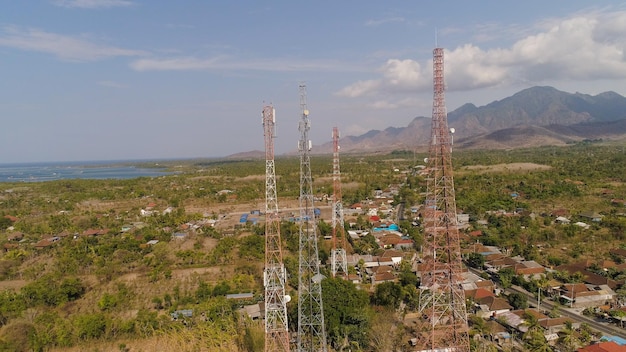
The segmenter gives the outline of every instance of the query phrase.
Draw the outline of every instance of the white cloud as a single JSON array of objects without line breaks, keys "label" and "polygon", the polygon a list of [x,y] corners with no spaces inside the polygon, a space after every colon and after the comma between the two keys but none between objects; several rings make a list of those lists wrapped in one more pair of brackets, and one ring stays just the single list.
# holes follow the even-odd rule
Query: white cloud
[{"label": "white cloud", "polygon": [[376,109],[395,109],[399,107],[396,103],[384,100],[378,100],[369,104],[370,107]]},{"label": "white cloud", "polygon": [[134,70],[141,71],[165,71],[188,70],[206,70],[219,68],[217,64],[218,60],[217,58],[209,59],[203,59],[205,60],[189,57],[177,57],[179,58],[161,59],[140,59],[135,61],[130,65]]},{"label": "white cloud", "polygon": [[[377,100],[367,104],[368,108],[379,109],[397,109],[416,106],[418,103],[417,99],[413,97],[406,97],[406,98],[394,100],[395,101],[383,100]],[[429,100],[428,104],[432,103]]]},{"label": "white cloud", "polygon": [[345,126],[342,132],[341,130],[343,136],[358,136],[363,134],[369,131],[365,126],[367,125],[365,124],[350,124],[352,125]]},{"label": "white cloud", "polygon": [[412,90],[418,86],[421,81],[422,83],[424,74],[419,63],[412,60],[400,60],[392,59],[387,61],[387,62],[383,67],[384,78],[390,88],[400,91]]},{"label": "white cloud", "polygon": [[138,59],[130,64],[131,68],[138,71],[166,71],[201,70],[205,71],[216,70],[252,70],[261,71],[294,72],[311,71],[315,72],[324,71],[328,72],[341,71],[361,71],[365,70],[357,65],[344,64],[332,61],[308,61],[272,59],[264,60],[239,60],[226,56],[218,56],[211,58],[182,57],[166,58],[152,58]]},{"label": "white cloud", "polygon": [[58,6],[70,8],[82,8],[89,9],[102,8],[119,7],[130,6],[133,4],[131,1],[123,0],[57,0],[52,3]]},{"label": "white cloud", "polygon": [[[591,81],[605,79],[626,79],[626,11],[610,12],[593,12],[578,14],[562,19],[552,19],[537,24],[532,34],[519,39],[508,47],[500,48],[484,48],[471,44],[466,44],[445,52],[445,74],[447,87],[451,90],[466,90],[479,88],[503,86],[519,82],[538,84],[549,81],[570,80]],[[432,59],[420,64],[413,60],[389,59],[380,69],[381,75],[378,79],[359,81],[340,90],[337,95],[351,97],[383,97],[391,101],[385,103],[379,102],[375,105],[382,107],[395,105],[391,100],[399,98],[400,93],[412,93],[430,90],[432,85]]]},{"label": "white cloud", "polygon": [[405,19],[401,17],[386,17],[388,18],[376,19],[377,20],[372,19],[367,21],[365,25],[368,26],[377,26],[389,23],[394,23],[405,22]]},{"label": "white cloud", "polygon": [[0,34],[0,46],[10,47],[24,50],[40,52],[52,54],[63,60],[70,61],[93,61],[112,57],[125,56],[139,56],[147,54],[141,51],[126,49],[103,45],[93,43],[86,38],[69,36],[47,32],[36,29],[23,29],[15,27],[5,27]]},{"label": "white cloud", "polygon": [[368,80],[364,81],[359,81],[349,86],[344,88],[336,94],[336,95],[347,97],[357,97],[370,94],[376,92],[383,83],[381,80]]},{"label": "white cloud", "polygon": [[[503,84],[509,80],[509,71],[505,68],[501,66],[497,59],[494,61],[493,55],[497,56],[497,50],[490,52],[486,52],[475,46],[468,44],[458,48],[451,52],[446,52],[444,58],[446,62],[444,74],[446,78],[446,84],[449,90],[463,90],[493,86]],[[427,76],[432,81],[432,72],[429,72]],[[430,82],[426,89],[431,89],[432,85]],[[429,66],[429,70],[432,70],[432,60]]]}]

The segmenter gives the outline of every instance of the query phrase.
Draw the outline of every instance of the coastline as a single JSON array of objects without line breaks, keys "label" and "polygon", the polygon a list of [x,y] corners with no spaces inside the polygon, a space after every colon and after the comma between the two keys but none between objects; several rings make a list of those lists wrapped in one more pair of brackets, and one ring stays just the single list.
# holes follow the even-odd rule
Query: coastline
[{"label": "coastline", "polygon": [[158,177],[176,174],[178,172],[170,171],[166,165],[161,165],[155,161],[141,160],[131,161],[127,160],[125,161],[92,161],[70,162],[48,162],[0,164],[0,182],[7,183],[44,182],[49,181],[73,179],[128,179],[144,177]]}]

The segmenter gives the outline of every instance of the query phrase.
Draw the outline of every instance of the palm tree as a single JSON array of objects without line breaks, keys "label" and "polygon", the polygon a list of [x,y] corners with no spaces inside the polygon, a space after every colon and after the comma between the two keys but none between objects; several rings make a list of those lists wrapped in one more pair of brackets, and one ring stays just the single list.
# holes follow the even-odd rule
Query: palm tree
[{"label": "palm tree", "polygon": [[561,331],[558,342],[564,347],[564,350],[570,351],[574,351],[580,345],[580,341],[576,337],[574,334],[574,330],[571,321],[567,321],[565,324],[565,328]]},{"label": "palm tree", "polygon": [[543,329],[540,325],[537,317],[528,313],[524,313],[524,324],[528,329],[523,335],[524,346],[526,349],[526,351],[541,352],[548,352],[553,351],[548,344],[543,333]]},{"label": "palm tree", "polygon": [[472,346],[472,351],[489,352],[497,352],[496,347],[491,343],[485,339],[486,334],[490,336],[491,330],[485,319],[475,315],[470,315],[469,320],[471,325],[470,336],[476,336],[475,342]]},{"label": "palm tree", "polygon": [[524,334],[524,343],[525,351],[540,352],[552,352],[552,348],[548,345],[547,341],[544,336],[542,331],[538,330],[530,330]]},{"label": "palm tree", "polygon": [[525,312],[523,317],[524,319],[523,325],[527,327],[527,331],[524,334],[523,338],[526,339],[526,335],[530,335],[532,332],[537,331],[541,331],[541,328],[542,329],[536,316],[527,312]]}]

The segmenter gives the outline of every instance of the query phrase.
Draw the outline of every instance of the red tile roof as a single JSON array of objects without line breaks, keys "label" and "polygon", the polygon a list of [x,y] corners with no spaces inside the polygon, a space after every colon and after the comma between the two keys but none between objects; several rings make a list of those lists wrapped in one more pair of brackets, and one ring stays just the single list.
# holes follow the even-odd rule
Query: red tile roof
[{"label": "red tile roof", "polygon": [[626,352],[626,346],[621,346],[613,341],[608,342],[603,342],[591,345],[586,347],[580,348],[576,351],[581,352]]},{"label": "red tile roof", "polygon": [[490,291],[483,288],[479,288],[475,290],[474,294],[474,298],[477,300],[479,300],[486,297],[494,297],[495,295],[494,293]]}]

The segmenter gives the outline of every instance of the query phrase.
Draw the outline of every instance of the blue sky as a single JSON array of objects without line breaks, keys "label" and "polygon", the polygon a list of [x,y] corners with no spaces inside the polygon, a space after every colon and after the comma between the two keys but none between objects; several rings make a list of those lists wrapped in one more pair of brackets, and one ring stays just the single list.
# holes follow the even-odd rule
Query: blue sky
[{"label": "blue sky", "polygon": [[483,105],[534,85],[551,85],[563,91],[596,94],[610,89],[626,96],[626,5],[613,1],[373,1],[272,1],[50,0],[4,1],[0,15],[0,114],[3,124],[0,130],[0,163],[21,162],[213,157],[264,148],[261,111],[264,104],[273,103],[277,114],[277,154],[296,150],[300,115],[298,83],[306,82],[313,145],[329,142],[334,125],[345,135],[359,135],[373,129],[407,126],[415,116],[431,116],[432,98],[432,50],[437,44],[445,49],[446,101],[449,112],[468,102]]}]

